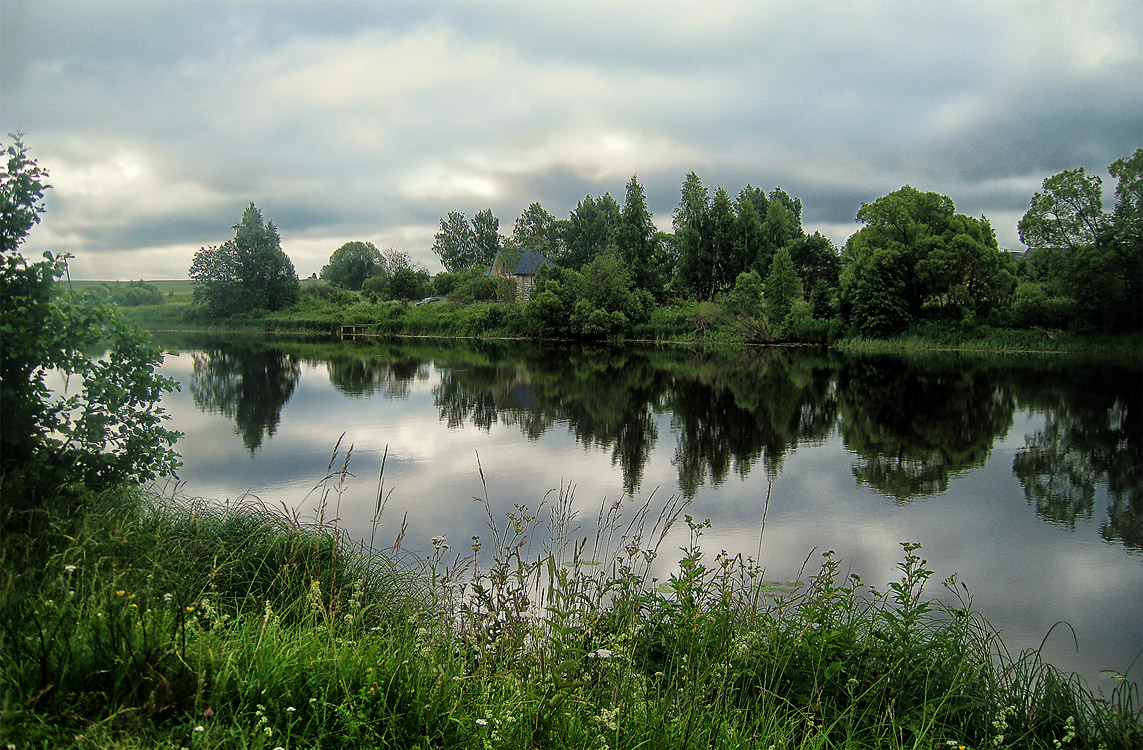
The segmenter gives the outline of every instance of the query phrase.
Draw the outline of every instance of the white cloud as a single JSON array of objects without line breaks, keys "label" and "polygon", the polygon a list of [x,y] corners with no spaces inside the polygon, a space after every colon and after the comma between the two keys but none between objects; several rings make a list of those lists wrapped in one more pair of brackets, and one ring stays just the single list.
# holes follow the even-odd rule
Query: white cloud
[{"label": "white cloud", "polygon": [[316,261],[339,239],[389,235],[420,243],[402,248],[431,259],[432,232],[401,230],[425,226],[449,211],[491,207],[510,226],[510,213],[536,199],[562,216],[587,192],[620,194],[627,177],[637,172],[650,197],[662,202],[693,169],[711,186],[781,185],[803,199],[807,212],[836,242],[861,203],[905,184],[947,192],[959,206],[989,214],[1002,238],[1016,233],[997,222],[1023,208],[1044,176],[1081,165],[1095,172],[1137,147],[1143,116],[1130,104],[1143,94],[1143,10],[1134,2],[1005,4],[971,3],[966,7],[869,2],[858,5],[721,3],[371,5],[330,3],[318,17],[307,8],[254,2],[201,9],[191,4],[162,4],[142,13],[115,5],[17,4],[2,29],[3,131],[26,129],[34,154],[52,170],[57,193],[28,249],[63,239],[122,267],[111,254],[132,248],[193,247],[225,238],[235,213],[248,200],[274,208],[266,214],[305,242],[299,267]]}]

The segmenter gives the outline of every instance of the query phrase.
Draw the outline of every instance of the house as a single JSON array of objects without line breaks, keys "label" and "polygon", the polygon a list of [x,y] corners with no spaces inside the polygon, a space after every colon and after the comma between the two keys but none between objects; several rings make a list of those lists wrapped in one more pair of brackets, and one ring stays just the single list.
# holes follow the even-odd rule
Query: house
[{"label": "house", "polygon": [[528,301],[531,289],[534,283],[536,274],[543,268],[547,267],[556,268],[556,264],[534,250],[501,250],[497,253],[492,266],[488,272],[489,276],[515,279],[517,300],[524,302]]}]

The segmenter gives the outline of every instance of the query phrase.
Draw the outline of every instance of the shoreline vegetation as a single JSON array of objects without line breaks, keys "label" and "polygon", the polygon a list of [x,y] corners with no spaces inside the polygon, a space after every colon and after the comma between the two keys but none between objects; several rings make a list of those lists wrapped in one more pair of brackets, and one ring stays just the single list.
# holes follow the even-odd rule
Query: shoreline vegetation
[{"label": "shoreline vegetation", "polygon": [[[190,302],[190,281],[138,281],[160,291],[158,304],[121,305],[120,310],[126,321],[149,331],[337,336],[342,326],[366,324],[365,337],[410,337],[576,341],[581,339],[546,336],[527,324],[521,304],[510,302],[444,300],[421,306],[403,301],[372,301],[363,293],[329,289],[324,282],[302,281],[300,302],[277,313],[262,311],[222,318],[208,316]],[[810,320],[783,336],[760,337],[750,319],[736,315],[717,303],[684,301],[651,309],[647,322],[636,325],[626,336],[601,338],[606,342],[671,345],[741,345],[828,346],[849,350],[947,350],[1045,353],[1064,352],[1143,355],[1143,335],[1137,332],[1117,334],[1090,334],[1046,328],[1021,329],[920,320],[898,334],[876,337],[851,335],[834,322]],[[117,282],[73,282],[77,291],[114,287]]]},{"label": "shoreline vegetation", "polygon": [[[486,495],[487,529],[455,547],[444,537],[415,542],[381,521],[385,496],[382,465],[372,540],[351,541],[333,519],[353,453],[335,450],[315,491],[321,507],[314,519],[264,507],[252,496],[225,507],[124,485],[100,493],[76,486],[29,498],[34,481],[9,471],[2,482],[3,512],[3,736],[20,747],[367,748],[992,748],[1131,748],[1143,740],[1143,709],[1137,681],[1123,674],[1106,696],[1041,661],[1037,652],[1010,655],[989,624],[973,611],[969,587],[955,577],[933,582],[919,546],[903,542],[898,580],[870,587],[830,551],[808,558],[797,581],[769,581],[751,558],[710,553],[701,542],[710,522],[691,518],[683,501],[605,504],[592,522],[576,519],[570,490],[553,491],[537,505],[494,518]],[[678,565],[654,566],[670,530],[687,535]]]}]

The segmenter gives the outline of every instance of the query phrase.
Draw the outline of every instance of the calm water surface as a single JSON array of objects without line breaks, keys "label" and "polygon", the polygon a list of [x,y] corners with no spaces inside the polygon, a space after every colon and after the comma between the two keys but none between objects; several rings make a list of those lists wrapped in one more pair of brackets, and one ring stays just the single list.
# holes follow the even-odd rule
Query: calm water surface
[{"label": "calm water surface", "polygon": [[[429,538],[446,533],[454,550],[467,550],[472,535],[487,535],[485,509],[471,498],[487,496],[498,517],[518,504],[534,509],[563,489],[573,491],[581,535],[592,534],[600,505],[686,497],[690,515],[713,522],[703,547],[757,556],[771,580],[792,580],[806,563],[816,571],[822,551],[833,549],[869,584],[893,580],[902,541],[917,541],[935,574],[930,594],[953,572],[969,585],[977,609],[999,630],[1011,651],[1037,647],[1059,620],[1074,628],[1057,627],[1044,646],[1048,660],[1100,686],[1102,669],[1126,670],[1143,646],[1143,365],[1136,359],[1021,355],[849,355],[824,351],[558,347],[517,344],[414,342],[333,343],[167,336],[158,342],[175,350],[162,367],[183,389],[163,401],[181,431],[182,493],[225,501],[250,491],[269,504],[314,514],[315,492],[339,437],[353,447],[349,478],[334,509],[349,534],[368,540],[382,457],[388,449],[384,487],[392,492],[376,537],[386,546],[406,519],[405,548],[430,550]],[[678,527],[662,548],[667,567],[686,536]]]}]

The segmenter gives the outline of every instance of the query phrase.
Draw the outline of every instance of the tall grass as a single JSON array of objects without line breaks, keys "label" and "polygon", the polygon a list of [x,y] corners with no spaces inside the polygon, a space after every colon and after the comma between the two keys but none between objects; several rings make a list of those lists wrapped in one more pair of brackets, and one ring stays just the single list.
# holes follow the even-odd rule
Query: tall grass
[{"label": "tall grass", "polygon": [[[0,734],[17,747],[159,747],[770,748],[1129,748],[1143,739],[1139,690],[1129,679],[1104,698],[1028,654],[1009,657],[991,628],[972,609],[968,587],[951,577],[933,597],[931,575],[917,545],[903,544],[898,578],[883,588],[867,586],[828,551],[795,582],[770,582],[753,559],[703,550],[708,522],[688,517],[683,500],[607,503],[591,519],[577,519],[572,488],[557,489],[532,509],[520,506],[498,519],[484,496],[488,527],[458,551],[439,538],[422,556],[402,550],[402,532],[384,551],[346,538],[334,521],[349,462],[336,452],[315,491],[322,514],[308,522],[248,498],[228,507],[125,490],[96,495],[67,488],[29,499],[24,478],[3,477],[3,598],[0,602]],[[671,531],[685,530],[688,539],[675,556],[661,550]],[[385,502],[383,472],[378,485],[378,514]]]}]

